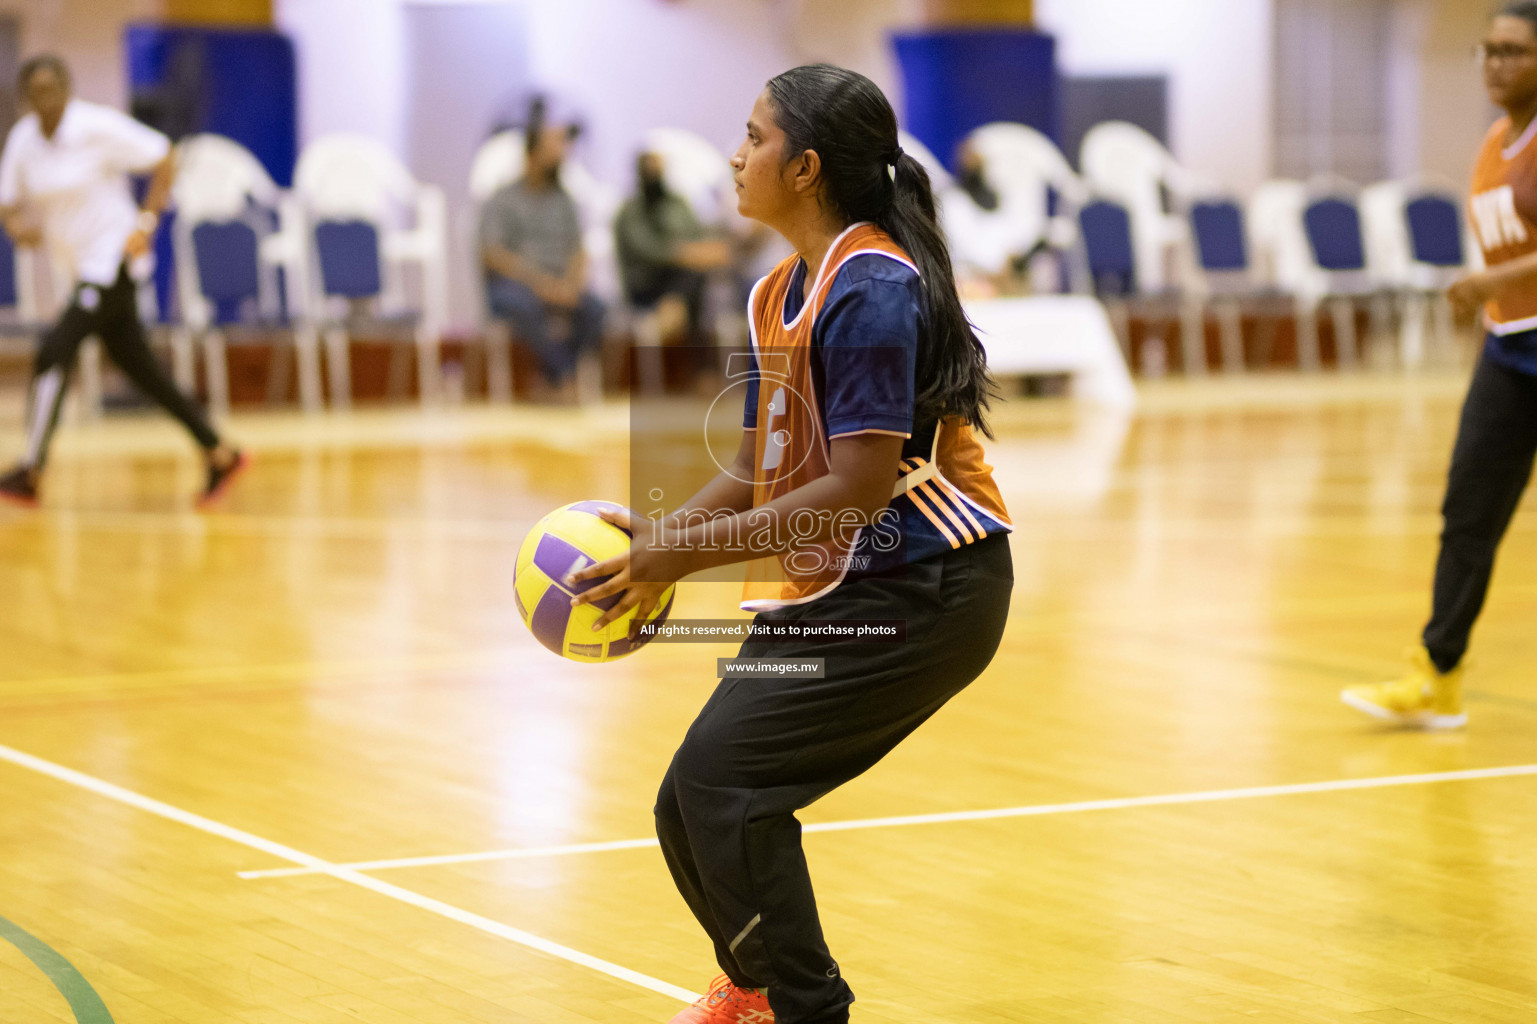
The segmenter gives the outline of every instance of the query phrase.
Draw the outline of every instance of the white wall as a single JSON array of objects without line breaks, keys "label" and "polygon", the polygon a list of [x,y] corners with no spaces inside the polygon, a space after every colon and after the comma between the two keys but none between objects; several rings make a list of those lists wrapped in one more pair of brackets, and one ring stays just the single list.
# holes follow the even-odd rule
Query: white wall
[{"label": "white wall", "polygon": [[404,159],[407,116],[406,40],[404,14],[399,0],[274,0],[274,23],[292,38],[297,52],[300,144],[318,136],[340,131],[359,132],[381,140]]},{"label": "white wall", "polygon": [[1038,27],[1058,37],[1060,66],[1065,73],[1113,75],[1160,74],[1168,75],[1170,145],[1177,158],[1199,174],[1241,191],[1250,189],[1271,175],[1273,8],[1269,0],[1035,0]]},{"label": "white wall", "polygon": [[[423,180],[442,186],[450,198],[455,250],[468,250],[465,191],[470,156],[496,120],[521,111],[515,99],[531,88],[545,89],[582,114],[587,130],[574,156],[603,178],[628,189],[641,136],[653,126],[690,128],[729,153],[739,143],[752,103],[769,77],[809,60],[834,60],[868,74],[893,95],[899,77],[886,39],[889,29],[918,20],[921,0],[588,0],[275,0],[275,20],[295,41],[299,61],[300,143],[336,131],[361,132],[383,141]],[[470,268],[460,260],[453,295],[455,320],[463,324],[475,313],[473,288],[463,286]]]}]

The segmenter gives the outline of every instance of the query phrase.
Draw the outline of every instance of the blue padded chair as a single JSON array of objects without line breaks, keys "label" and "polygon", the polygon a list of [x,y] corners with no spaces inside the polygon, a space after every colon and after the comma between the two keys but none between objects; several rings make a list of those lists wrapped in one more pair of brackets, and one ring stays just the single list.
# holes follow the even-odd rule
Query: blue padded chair
[{"label": "blue padded chair", "polygon": [[1078,225],[1088,277],[1095,295],[1102,301],[1129,361],[1131,353],[1130,320],[1133,312],[1149,323],[1149,340],[1161,344],[1167,331],[1177,316],[1178,295],[1170,290],[1149,294],[1140,289],[1133,222],[1126,208],[1118,202],[1095,197],[1078,210]]},{"label": "blue padded chair", "polygon": [[1466,261],[1464,247],[1461,208],[1457,202],[1448,196],[1436,194],[1423,194],[1409,201],[1405,206],[1405,214],[1408,226],[1412,258],[1416,262],[1440,268],[1462,269]]},{"label": "blue padded chair", "polygon": [[1453,348],[1455,331],[1445,290],[1464,269],[1469,242],[1463,212],[1453,184],[1432,180],[1384,181],[1363,189],[1361,202],[1370,264],[1377,283],[1397,300],[1400,315],[1399,348],[1401,362],[1406,366],[1417,366],[1424,358],[1428,342],[1434,342],[1448,355]]},{"label": "blue padded chair", "polygon": [[[178,174],[173,190],[175,217],[170,229],[175,252],[182,333],[202,349],[210,408],[217,416],[227,413],[229,405],[226,349],[230,343],[288,338],[297,361],[301,405],[312,410],[320,406],[320,376],[316,335],[290,316],[288,284],[303,278],[302,248],[292,216],[282,217],[287,201],[256,158],[241,145],[221,136],[204,134],[189,137],[178,144]],[[286,391],[290,348],[278,347],[274,352],[267,386],[269,401]]]},{"label": "blue padded chair", "polygon": [[[350,335],[357,328],[376,330],[415,345],[420,396],[424,405],[436,402],[440,393],[439,343],[447,322],[446,211],[442,190],[418,182],[383,144],[363,136],[336,133],[307,144],[295,170],[295,196],[305,227],[306,247],[313,259],[312,270],[304,279],[308,322],[324,332],[333,406],[350,405]],[[403,395],[409,383],[409,367],[401,347],[392,352],[388,385],[391,396]],[[408,289],[405,271],[414,273],[417,287]]]},{"label": "blue padded chair", "polygon": [[1320,305],[1327,304],[1333,322],[1337,363],[1344,369],[1358,364],[1360,355],[1355,326],[1356,301],[1370,299],[1373,337],[1385,333],[1385,318],[1380,295],[1370,271],[1360,206],[1353,187],[1331,180],[1313,186],[1302,210],[1300,228],[1305,241],[1304,252],[1310,264],[1297,291],[1297,331],[1299,364],[1305,369],[1317,369],[1321,362],[1317,330],[1317,313]]},{"label": "blue padded chair", "polygon": [[1246,309],[1262,318],[1261,353],[1267,353],[1274,337],[1276,324],[1291,312],[1289,306],[1282,308],[1278,302],[1283,295],[1261,280],[1244,208],[1235,198],[1227,195],[1211,195],[1192,201],[1186,211],[1190,223],[1191,247],[1190,287],[1183,308],[1182,336],[1184,340],[1187,372],[1199,372],[1205,358],[1204,333],[1208,307],[1218,322],[1223,372],[1234,373],[1244,371],[1246,362],[1242,332],[1243,315]]},{"label": "blue padded chair", "polygon": [[1136,264],[1130,216],[1124,206],[1107,200],[1097,199],[1083,205],[1079,213],[1079,223],[1090,276],[1095,294],[1126,299],[1136,293]]}]

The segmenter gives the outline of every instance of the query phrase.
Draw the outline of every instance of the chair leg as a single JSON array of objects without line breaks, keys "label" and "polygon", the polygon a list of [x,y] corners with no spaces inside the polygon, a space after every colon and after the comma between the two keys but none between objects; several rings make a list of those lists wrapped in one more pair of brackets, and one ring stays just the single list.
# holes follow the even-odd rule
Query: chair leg
[{"label": "chair leg", "polygon": [[1317,321],[1318,305],[1317,300],[1298,299],[1296,309],[1296,328],[1298,365],[1303,371],[1314,372],[1319,370],[1321,364]]},{"label": "chair leg", "polygon": [[1406,368],[1415,368],[1423,363],[1425,352],[1426,329],[1429,312],[1428,296],[1418,291],[1407,291],[1401,297],[1401,321],[1399,333],[1399,356],[1401,364]]},{"label": "chair leg", "polygon": [[319,332],[312,326],[306,325],[295,329],[294,343],[298,367],[298,378],[301,406],[307,412],[319,411],[323,406]]},{"label": "chair leg", "polygon": [[1345,297],[1337,297],[1329,301],[1329,310],[1334,329],[1337,368],[1342,369],[1350,369],[1358,365],[1358,347],[1355,326],[1355,310],[1353,301]]},{"label": "chair leg", "polygon": [[499,404],[510,404],[513,399],[513,377],[511,333],[507,325],[500,321],[493,321],[487,325],[485,337],[487,390],[489,402]]},{"label": "chair leg", "polygon": [[1438,292],[1431,297],[1431,313],[1432,333],[1438,350],[1443,356],[1455,348],[1456,332],[1452,308],[1445,294]]},{"label": "chair leg", "polygon": [[1185,377],[1205,376],[1208,370],[1205,341],[1206,304],[1198,299],[1188,299],[1181,304],[1180,327],[1183,366]]},{"label": "chair leg", "polygon": [[1216,304],[1214,310],[1218,321],[1222,354],[1222,365],[1224,373],[1234,374],[1243,373],[1246,367],[1242,331],[1242,311],[1240,303],[1236,300],[1227,300]]},{"label": "chair leg", "polygon": [[1107,299],[1103,303],[1118,343],[1128,366],[1133,365],[1130,337],[1130,318],[1129,309],[1126,303],[1113,299]]},{"label": "chair leg", "polygon": [[229,382],[226,354],[226,343],[221,331],[209,330],[203,335],[202,346],[204,355],[205,373],[210,410],[217,419],[227,417],[230,411]]},{"label": "chair leg", "polygon": [[292,346],[279,344],[273,346],[269,361],[265,393],[266,401],[270,405],[286,401],[288,396],[288,380],[294,364],[295,351],[298,343]]},{"label": "chair leg", "polygon": [[346,328],[338,326],[326,330],[324,336],[327,372],[329,378],[331,406],[335,409],[349,409],[351,400],[350,338]]},{"label": "chair leg", "polygon": [[1369,304],[1368,337],[1363,348],[1362,355],[1368,365],[1375,365],[1379,359],[1383,357],[1383,347],[1391,336],[1394,313],[1392,297],[1389,293],[1380,291],[1371,296]]},{"label": "chair leg", "polygon": [[422,405],[427,406],[437,404],[442,397],[441,364],[438,337],[431,331],[423,327],[418,329],[415,339],[417,353],[419,397]]},{"label": "chair leg", "polygon": [[170,348],[172,360],[172,377],[179,389],[190,396],[196,392],[196,365],[194,349],[189,332],[184,328],[175,328],[170,335]]}]

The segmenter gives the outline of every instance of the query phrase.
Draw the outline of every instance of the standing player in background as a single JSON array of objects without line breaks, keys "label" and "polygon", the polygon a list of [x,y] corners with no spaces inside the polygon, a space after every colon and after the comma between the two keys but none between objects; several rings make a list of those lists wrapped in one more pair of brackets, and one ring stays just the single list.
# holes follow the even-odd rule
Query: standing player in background
[{"label": "standing player in background", "polygon": [[797,250],[754,287],[749,309],[757,381],[748,394],[743,437],[733,465],[664,521],[631,520],[623,513],[605,517],[637,532],[630,553],[575,574],[571,582],[613,573],[615,578],[578,596],[578,603],[619,595],[602,624],[636,607],[646,616],[667,584],[706,567],[750,560],[744,608],[757,612],[756,624],[785,624],[808,620],[904,620],[906,642],[880,645],[747,640],[742,657],[825,661],[823,679],[723,678],[686,736],[663,781],[655,810],[662,850],[676,885],[713,944],[723,975],[674,1024],[843,1024],[854,997],[824,941],[795,812],[871,767],[987,667],[1003,634],[1012,587],[1007,515],[976,437],[992,391],[983,351],[961,309],[926,172],[900,149],[893,109],[872,81],[842,68],[814,64],[772,79],[753,107],[746,140],[732,159],[741,213],[782,233]]},{"label": "standing player in background", "polygon": [[1497,550],[1530,477],[1537,448],[1537,139],[1537,1],[1510,3],[1491,21],[1485,42],[1478,48],[1490,100],[1507,112],[1487,133],[1474,170],[1470,215],[1488,269],[1464,276],[1448,292],[1454,308],[1463,316],[1482,308],[1488,335],[1463,408],[1443,505],[1444,526],[1435,572],[1432,613],[1408,674],[1395,681],[1347,688],[1341,696],[1347,704],[1380,718],[1430,729],[1457,728],[1467,722],[1462,703],[1463,658],[1487,592]]},{"label": "standing player in background", "polygon": [[[202,411],[171,382],[152,355],[137,309],[137,280],[147,276],[152,241],[174,177],[174,160],[168,138],[117,110],[71,98],[69,69],[57,56],[39,56],[24,63],[17,84],[32,111],[13,126],[0,159],[0,221],[18,246],[47,245],[54,265],[73,276],[70,304],[41,341],[35,361],[27,418],[27,448],[21,464],[0,479],[0,497],[27,506],[36,504],[40,479],[69,378],[82,342],[93,333],[100,338],[109,356],[140,389],[186,426],[204,452],[207,474],[199,503],[214,500],[247,459],[221,440]],[[134,173],[152,173],[143,209],[134,207],[127,177]]]}]

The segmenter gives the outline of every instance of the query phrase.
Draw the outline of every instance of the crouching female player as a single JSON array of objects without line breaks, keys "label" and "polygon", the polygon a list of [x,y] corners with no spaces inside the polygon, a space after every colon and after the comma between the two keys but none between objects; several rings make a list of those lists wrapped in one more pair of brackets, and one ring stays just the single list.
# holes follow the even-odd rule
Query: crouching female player
[{"label": "crouching female player", "polygon": [[1008,516],[972,428],[982,429],[991,389],[984,353],[961,310],[927,175],[900,147],[894,110],[872,81],[839,67],[797,67],[771,80],[753,107],[745,140],[732,159],[741,213],[782,233],[797,250],[755,286],[750,299],[754,376],[737,460],[669,518],[654,522],[608,517],[636,533],[629,553],[574,574],[572,582],[612,574],[614,578],[577,596],[577,604],[620,595],[602,624],[633,609],[646,616],[667,584],[704,567],[749,561],[744,607],[768,625],[810,620],[904,620],[905,643],[746,641],[741,656],[825,660],[823,679],[723,678],[685,737],[662,783],[655,811],[662,850],[680,893],[712,941],[723,975],[675,1024],[842,1024],[855,997],[824,942],[795,812],[865,771],[988,667],[1005,627],[1012,585]]}]

